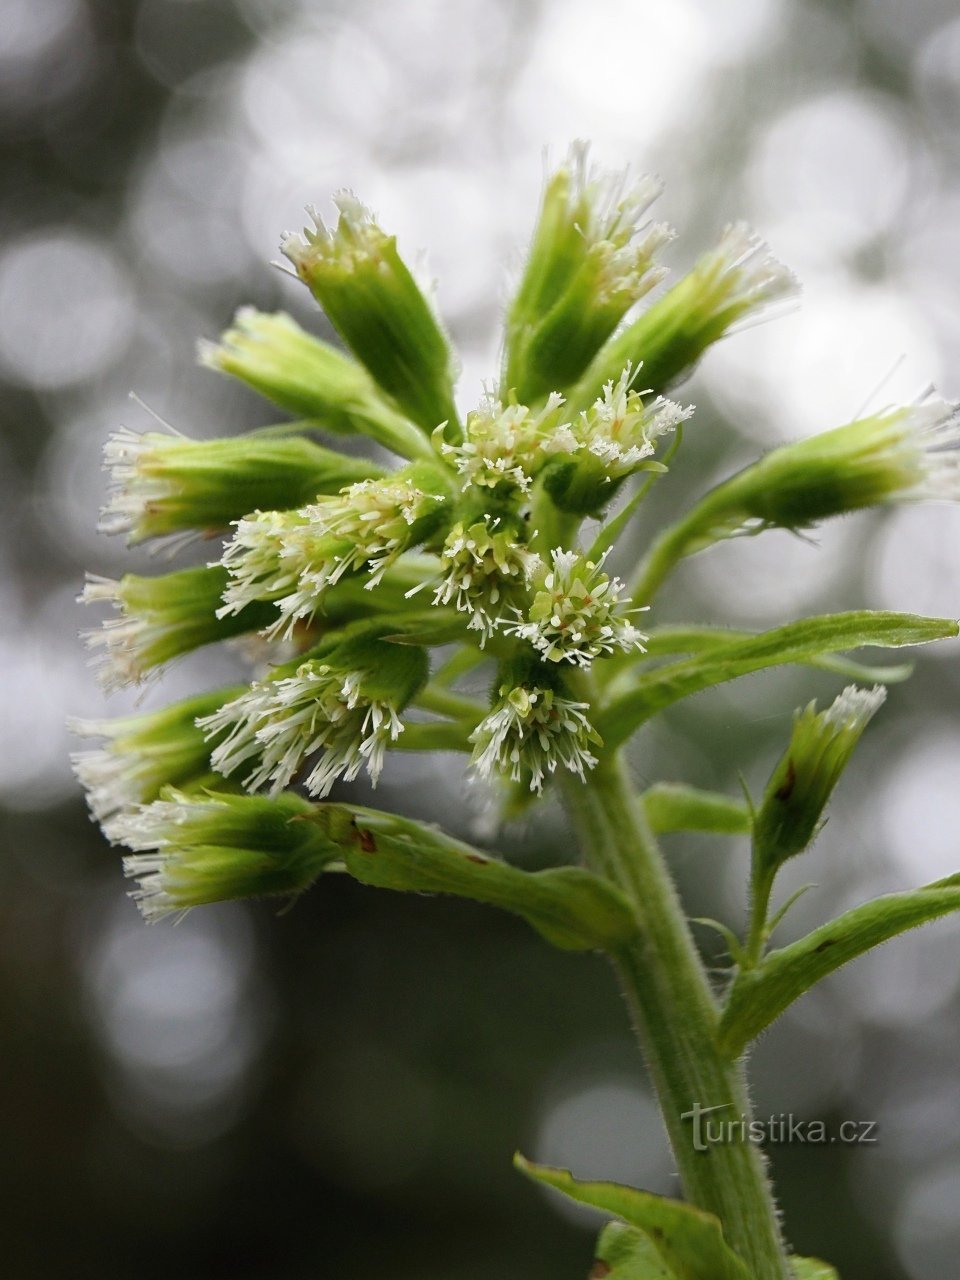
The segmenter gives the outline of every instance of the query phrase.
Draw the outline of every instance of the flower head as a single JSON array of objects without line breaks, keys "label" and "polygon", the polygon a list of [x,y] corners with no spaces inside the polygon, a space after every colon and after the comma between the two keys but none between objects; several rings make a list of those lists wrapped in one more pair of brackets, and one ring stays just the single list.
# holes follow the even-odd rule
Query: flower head
[{"label": "flower head", "polygon": [[441,494],[427,492],[409,478],[361,481],[343,489],[338,495],[322,496],[296,512],[259,512],[237,523],[235,535],[225,549],[222,561],[231,578],[223,596],[222,615],[238,612],[252,600],[277,600],[281,615],[271,627],[271,633],[289,635],[299,621],[309,621],[321,606],[324,592],[346,574],[368,570],[368,587],[376,587],[385,571],[417,537],[417,527],[434,516],[443,500]]},{"label": "flower head", "polygon": [[661,437],[672,432],[694,413],[693,405],[684,407],[659,395],[645,405],[641,394],[631,388],[637,373],[628,365],[618,379],[605,384],[601,395],[590,409],[582,412],[572,425],[573,432],[583,449],[599,461],[608,480],[620,479],[636,470],[655,453],[657,442]]},{"label": "flower head", "polygon": [[154,712],[109,720],[70,720],[69,725],[72,732],[83,738],[101,738],[106,741],[101,748],[76,752],[71,757],[74,772],[84,788],[92,817],[105,824],[117,814],[157,798],[164,787],[194,785],[212,777],[210,765],[210,745],[195,724],[197,718],[211,713],[239,690],[233,689],[204,694]]},{"label": "flower head", "polygon": [[824,712],[818,712],[814,701],[796,713],[789,745],[770,778],[760,807],[755,817],[753,833],[755,856],[761,867],[771,869],[804,850],[816,836],[828,801],[865,728],[885,700],[887,690],[879,685],[870,690],[848,686]]},{"label": "flower head", "polygon": [[275,796],[291,782],[307,758],[320,756],[303,782],[311,795],[327,796],[337,778],[353,781],[365,765],[375,786],[383,765],[385,749],[404,731],[399,713],[423,679],[422,657],[419,650],[376,643],[355,653],[365,665],[353,671],[332,656],[328,660],[308,659],[289,674],[255,682],[246,692],[197,722],[210,738],[225,734],[211,754],[212,768],[228,776],[254,762],[242,785],[252,792],[266,788]]},{"label": "flower head", "polygon": [[567,159],[548,180],[526,270],[508,314],[504,381],[525,400],[535,400],[553,388],[564,387],[575,381],[632,305],[663,279],[664,269],[655,264],[655,255],[674,235],[666,224],[649,222],[646,213],[663,188],[658,179],[648,176],[633,177],[628,170],[606,172],[589,163],[587,145],[575,142]]},{"label": "flower head", "polygon": [[569,397],[577,407],[585,409],[595,395],[595,387],[609,379],[616,380],[627,363],[642,364],[645,384],[659,394],[686,377],[709,346],[741,323],[756,316],[773,303],[787,300],[798,292],[798,283],[790,271],[771,254],[763,240],[744,222],[726,227],[716,247],[701,257],[690,272],[605,344]]},{"label": "flower head", "polygon": [[480,723],[469,738],[474,744],[473,765],[485,779],[503,773],[516,783],[528,777],[530,791],[541,792],[546,776],[562,766],[583,778],[585,769],[594,767],[598,760],[589,748],[603,743],[587,719],[588,704],[571,700],[551,688],[526,685],[512,686],[501,686],[499,703]]},{"label": "flower head", "polygon": [[155,678],[164,664],[185,653],[212,642],[228,639],[265,624],[266,618],[261,606],[247,609],[224,621],[218,614],[219,600],[227,579],[220,567],[200,567],[155,577],[127,574],[120,581],[89,575],[79,601],[86,604],[111,604],[117,615],[106,619],[100,629],[83,633],[86,646],[94,652],[100,682],[108,691]]},{"label": "flower head", "polygon": [[175,433],[137,433],[123,428],[109,437],[104,449],[104,467],[110,476],[108,501],[101,513],[100,530],[109,534],[126,533],[130,544],[187,531],[217,532],[255,508],[293,508],[320,493],[335,492],[347,484],[379,474],[376,464],[338,454],[301,437],[232,437],[203,441],[192,440]]},{"label": "flower head", "polygon": [[173,914],[182,914],[194,906],[243,897],[299,893],[309,886],[338,852],[310,819],[311,805],[291,793],[270,801],[262,797],[222,794],[199,797],[169,789],[164,798],[117,817],[111,825],[114,838],[136,852],[124,859],[124,873],[139,883],[130,894],[149,923]]},{"label": "flower head", "polygon": [[453,605],[460,611],[470,614],[469,629],[480,631],[481,648],[504,620],[506,611],[515,602],[519,590],[526,586],[541,563],[539,555],[530,551],[500,519],[488,517],[467,527],[461,522],[453,527],[446,539],[441,554],[443,578],[434,593],[434,604]]},{"label": "flower head", "polygon": [[932,397],[911,406],[894,408],[774,450],[708,494],[702,505],[704,534],[716,537],[773,526],[802,529],[827,518],[879,504],[934,499],[960,499],[960,452],[955,447],[960,441],[960,406]]},{"label": "flower head", "polygon": [[646,637],[630,622],[630,615],[638,611],[620,599],[624,585],[620,579],[608,576],[602,569],[603,559],[595,564],[575,552],[557,548],[551,552],[551,567],[542,570],[533,601],[526,615],[504,629],[531,643],[545,661],[556,663],[565,661],[587,668],[595,658],[620,651],[643,650]]},{"label": "flower head", "polygon": [[430,432],[441,423],[456,424],[457,414],[453,399],[453,361],[449,344],[432,307],[398,252],[395,239],[381,229],[368,208],[351,192],[341,191],[334,196],[339,215],[335,228],[329,229],[315,210],[308,210],[314,223],[300,235],[288,234],[283,238],[280,249],[320,303],[345,342],[385,392],[395,400],[414,423]]},{"label": "flower head", "polygon": [[512,399],[506,404],[488,391],[477,410],[468,415],[464,442],[454,445],[440,442],[440,450],[463,479],[463,490],[475,486],[503,491],[518,490],[524,494],[529,492],[533,478],[552,456],[576,450],[579,446],[563,416],[563,396],[552,392],[541,409],[535,410]]}]

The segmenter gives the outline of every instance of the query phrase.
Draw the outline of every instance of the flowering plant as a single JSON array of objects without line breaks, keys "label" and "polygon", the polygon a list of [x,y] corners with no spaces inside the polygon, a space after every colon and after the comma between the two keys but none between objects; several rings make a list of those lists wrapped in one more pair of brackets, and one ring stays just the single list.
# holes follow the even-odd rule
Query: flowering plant
[{"label": "flowering plant", "polygon": [[[647,216],[660,184],[596,171],[579,144],[547,182],[526,265],[506,314],[501,377],[463,418],[455,403],[454,355],[432,304],[377,221],[352,194],[337,196],[338,222],[284,237],[282,251],[342,338],[349,355],[313,337],[288,317],[243,309],[219,343],[201,345],[201,360],[269,397],[296,420],[244,436],[198,442],[162,432],[114,434],[104,450],[111,488],[101,527],[135,541],[202,534],[224,540],[216,561],[163,575],[89,580],[83,599],[117,610],[89,639],[107,689],[150,679],[180,653],[254,632],[261,637],[251,684],[202,694],[162,711],[75,726],[105,744],[75,756],[76,769],[107,838],[130,849],[123,863],[148,921],[221,899],[299,893],[330,869],[392,889],[458,894],[514,910],[557,947],[606,951],[628,995],[682,1180],[685,1203],[518,1162],[523,1172],[615,1217],[599,1239],[596,1274],[631,1280],[781,1280],[835,1275],[827,1265],[789,1255],[762,1160],[750,1142],[696,1145],[683,1121],[692,1106],[750,1116],[742,1058],[750,1042],[813,983],[878,942],[960,906],[960,876],[864,904],[789,946],[771,949],[769,937],[788,905],[770,909],[778,870],[816,838],[830,794],[885,693],[871,669],[844,655],[862,646],[916,645],[957,635],[955,621],[865,610],[797,620],[760,634],[638,623],[677,563],[721,540],[774,528],[802,530],[859,507],[960,495],[958,407],[933,398],[886,410],[772,452],[718,485],[658,536],[627,581],[607,568],[618,539],[675,454],[694,408],[665,398],[717,339],[795,291],[795,280],[746,226],[732,225],[684,278],[639,312],[636,305],[664,277],[656,255],[673,233]],[[854,681],[829,708],[798,711],[788,746],[758,804],[662,781],[638,794],[621,749],[638,728],[669,705],[708,687],[778,664],[814,664]],[[366,772],[374,785],[394,750],[462,752],[507,815],[556,785],[578,839],[582,863],[531,873],[400,815],[327,799],[336,783]],[[709,980],[657,842],[660,831],[750,835],[753,851],[745,936],[726,935],[732,966],[720,990]],[[376,456],[349,458],[312,438],[317,432],[366,435]],[[482,678],[490,693],[486,705],[463,687]]]}]

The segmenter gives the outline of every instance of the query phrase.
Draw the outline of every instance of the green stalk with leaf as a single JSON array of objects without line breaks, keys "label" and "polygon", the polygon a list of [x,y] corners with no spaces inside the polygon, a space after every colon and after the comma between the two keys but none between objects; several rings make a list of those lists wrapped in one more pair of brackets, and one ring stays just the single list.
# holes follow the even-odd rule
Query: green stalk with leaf
[{"label": "green stalk with leaf", "polygon": [[[749,1140],[700,1145],[687,1119],[694,1106],[750,1120],[744,1058],[754,1038],[817,981],[874,945],[960,907],[960,876],[864,903],[781,949],[770,940],[789,903],[777,901],[777,873],[815,839],[834,786],[902,666],[870,667],[852,655],[864,648],[903,648],[956,637],[956,621],[869,610],[795,619],[760,634],[657,624],[656,593],[680,562],[722,540],[775,528],[801,531],[858,508],[960,496],[958,407],[933,398],[884,410],[769,454],[718,485],[658,535],[628,583],[605,563],[680,447],[697,448],[694,408],[666,397],[717,340],[795,290],[795,281],[746,226],[732,225],[684,278],[642,308],[638,304],[663,278],[656,254],[673,233],[647,217],[658,183],[595,170],[578,144],[547,182],[525,269],[506,313],[501,380],[462,416],[456,402],[453,353],[441,321],[389,236],[352,194],[337,196],[338,222],[285,238],[282,251],[344,341],[345,354],[284,317],[244,310],[219,344],[203,343],[201,360],[297,415],[289,425],[216,442],[122,431],[105,448],[111,487],[102,528],[137,541],[195,534],[220,540],[209,568],[89,584],[85,598],[116,610],[89,638],[108,688],[152,678],[184,651],[238,636],[258,637],[259,666],[249,684],[198,696],[161,712],[75,726],[105,744],[77,754],[76,769],[108,838],[130,850],[123,860],[142,914],[151,921],[223,899],[297,893],[336,872],[377,888],[468,897],[518,914],[554,947],[605,952],[626,995],[681,1178],[683,1201],[516,1161],[526,1175],[609,1215],[593,1275],[635,1280],[829,1280],[830,1266],[791,1254],[761,1154]],[[829,707],[802,709],[760,800],[700,791],[672,778],[637,791],[623,749],[640,727],[679,700],[753,672],[790,663],[832,673],[848,683]],[[420,822],[328,796],[365,772],[374,784],[394,750],[459,752],[507,818],[555,786],[577,838],[581,863],[528,872]],[[752,856],[744,935],[725,934],[732,968],[719,986],[705,969],[657,836],[684,830],[751,838]],[[363,435],[377,448],[370,460],[344,457],[311,435]]]}]

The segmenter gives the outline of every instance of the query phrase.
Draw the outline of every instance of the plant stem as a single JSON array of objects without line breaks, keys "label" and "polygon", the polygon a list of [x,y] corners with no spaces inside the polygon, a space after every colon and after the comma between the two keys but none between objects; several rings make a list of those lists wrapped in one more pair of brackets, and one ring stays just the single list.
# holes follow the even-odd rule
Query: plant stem
[{"label": "plant stem", "polygon": [[640,921],[638,938],[613,955],[660,1104],[687,1199],[693,1204],[718,1216],[730,1247],[741,1256],[754,1280],[787,1280],[788,1266],[769,1181],[758,1146],[741,1139],[738,1122],[731,1140],[695,1144],[696,1127],[689,1115],[694,1108],[717,1108],[707,1120],[749,1122],[750,1110],[741,1066],[723,1059],[716,1046],[717,1007],[673,884],[618,753],[603,758],[583,783],[573,778],[563,780],[565,800],[588,867],[614,882],[632,898]]}]

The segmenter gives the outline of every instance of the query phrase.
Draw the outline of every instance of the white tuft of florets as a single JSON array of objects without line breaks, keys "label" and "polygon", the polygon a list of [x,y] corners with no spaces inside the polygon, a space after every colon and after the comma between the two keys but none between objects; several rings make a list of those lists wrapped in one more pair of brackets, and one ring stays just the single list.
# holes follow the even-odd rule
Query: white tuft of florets
[{"label": "white tuft of florets", "polygon": [[455,524],[446,539],[440,556],[444,575],[433,596],[436,605],[453,605],[459,611],[470,614],[468,629],[479,631],[481,649],[505,619],[505,613],[520,589],[528,585],[542,562],[540,556],[523,545],[499,519],[488,517],[467,527],[462,523]]},{"label": "white tuft of florets", "polygon": [[374,785],[380,776],[386,745],[397,740],[404,727],[395,707],[384,701],[364,696],[360,674],[340,672],[318,661],[307,661],[291,677],[257,682],[245,693],[196,723],[208,736],[227,735],[210,754],[213,768],[227,776],[253,760],[256,765],[242,783],[250,792],[268,788],[271,795],[277,795],[289,784],[306,758],[321,754],[304,781],[309,794],[326,797],[338,777],[353,781],[365,765]]},{"label": "white tuft of florets", "polygon": [[159,670],[151,660],[149,651],[166,635],[167,627],[156,619],[152,621],[143,614],[129,611],[123,597],[121,581],[87,573],[85,585],[78,599],[83,604],[108,604],[118,611],[118,616],[106,618],[98,629],[81,631],[82,642],[94,655],[92,662],[102,689],[109,692],[131,685],[140,684],[159,675]]},{"label": "white tuft of florets", "polygon": [[526,616],[518,612],[518,620],[509,624],[504,630],[532,644],[545,661],[557,663],[565,661],[587,669],[597,657],[633,650],[643,651],[647,637],[632,624],[631,615],[641,611],[620,598],[625,584],[617,577],[609,577],[602,568],[607,553],[595,564],[575,552],[558,547],[551,552],[551,566],[535,584],[536,593]]},{"label": "white tuft of florets", "polygon": [[639,371],[628,364],[616,383],[611,380],[604,385],[602,394],[588,410],[580,414],[572,429],[580,445],[600,460],[610,480],[618,479],[629,474],[655,453],[658,439],[673,431],[694,413],[694,405],[683,406],[660,395],[645,405],[641,394],[631,388]]},{"label": "white tuft of florets", "polygon": [[823,723],[837,730],[853,731],[859,735],[873,716],[883,704],[886,698],[886,688],[880,684],[869,690],[852,685],[844,689],[822,716]]},{"label": "white tuft of florets", "polygon": [[736,222],[725,227],[716,249],[701,262],[698,268],[711,295],[714,308],[718,313],[729,311],[743,315],[754,312],[768,305],[795,297],[799,292],[799,282],[793,273],[771,253],[767,244],[746,222]]},{"label": "white tuft of florets", "polygon": [[533,478],[552,455],[576,451],[579,446],[562,414],[564,399],[558,392],[551,393],[542,408],[536,411],[522,404],[502,402],[494,393],[487,391],[476,411],[468,414],[464,441],[458,445],[447,444],[439,433],[437,437],[439,450],[463,479],[463,490],[474,486],[488,488],[515,488],[524,494],[529,492]]},{"label": "white tuft of florets", "polygon": [[587,718],[588,704],[571,700],[548,688],[518,686],[501,688],[501,703],[484,718],[469,737],[474,746],[472,761],[478,773],[486,779],[503,773],[516,782],[528,775],[530,791],[540,792],[547,775],[562,767],[584,778],[586,769],[595,767],[598,759],[589,748],[602,742]]}]

